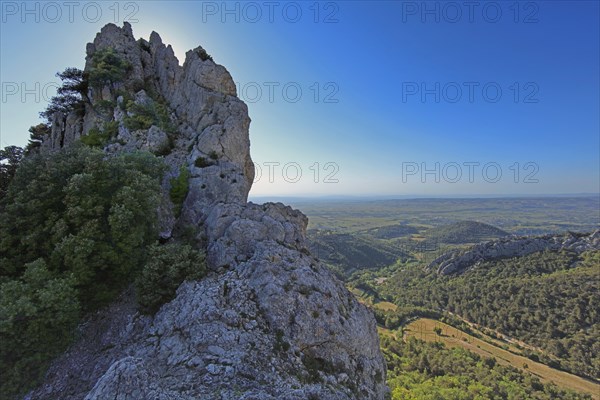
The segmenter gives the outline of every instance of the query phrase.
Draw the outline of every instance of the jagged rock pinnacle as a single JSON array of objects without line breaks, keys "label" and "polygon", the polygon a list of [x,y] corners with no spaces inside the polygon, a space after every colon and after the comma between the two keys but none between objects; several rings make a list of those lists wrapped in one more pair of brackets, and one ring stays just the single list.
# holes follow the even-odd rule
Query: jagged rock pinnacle
[{"label": "jagged rock pinnacle", "polygon": [[[94,107],[117,97],[112,116],[118,123],[118,133],[104,148],[108,153],[143,149],[162,154],[169,168],[163,187],[168,194],[170,178],[179,174],[182,168],[190,172],[189,191],[178,216],[171,210],[161,210],[162,234],[165,238],[191,226],[198,240],[207,248],[210,275],[201,281],[181,284],[174,300],[166,304],[152,317],[137,313],[132,294],[126,293],[107,309],[97,313],[83,329],[81,339],[52,365],[44,383],[30,395],[31,399],[91,400],[116,399],[356,399],[383,399],[388,390],[385,385],[386,367],[380,350],[374,317],[307,249],[305,241],[307,218],[301,213],[279,203],[259,205],[246,202],[254,176],[249,137],[250,120],[246,105],[236,97],[235,83],[225,68],[212,61],[201,46],[188,52],[181,66],[170,46],[165,46],[155,31],[148,40],[135,40],[129,23],[122,28],[107,24],[87,47],[86,70],[90,70],[95,52],[110,48],[131,67],[124,82],[90,91],[84,115],[55,115],[52,132],[43,147],[51,149],[69,145],[102,122]],[[126,114],[121,105],[126,101],[145,106],[166,105],[171,133],[157,123],[146,129],[129,129],[124,122]]]}]

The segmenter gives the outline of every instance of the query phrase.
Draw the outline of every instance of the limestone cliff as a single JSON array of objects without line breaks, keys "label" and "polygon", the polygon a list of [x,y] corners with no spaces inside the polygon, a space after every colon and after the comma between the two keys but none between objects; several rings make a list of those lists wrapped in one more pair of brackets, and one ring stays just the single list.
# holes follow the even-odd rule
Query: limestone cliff
[{"label": "limestone cliff", "polygon": [[600,250],[600,229],[590,234],[580,234],[568,233],[560,235],[550,235],[527,237],[510,237],[481,243],[462,250],[457,250],[446,253],[429,264],[428,268],[437,270],[438,274],[447,275],[461,273],[471,268],[477,267],[482,262],[504,258],[519,257],[542,251],[560,251],[564,250],[579,253],[590,250]]},{"label": "limestone cliff", "polygon": [[[124,293],[117,302],[93,316],[81,329],[79,340],[53,364],[43,384],[27,397],[31,399],[92,400],[125,399],[383,399],[387,392],[385,385],[386,368],[380,349],[374,318],[323,265],[310,255],[305,242],[306,216],[281,204],[256,205],[246,201],[255,174],[250,156],[249,121],[247,106],[237,97],[234,82],[225,68],[215,63],[201,47],[188,52],[181,67],[170,46],[165,46],[158,34],[152,33],[149,41],[135,40],[129,23],[120,28],[109,23],[87,47],[86,71],[90,70],[95,53],[110,48],[129,65],[126,80],[89,91],[84,113],[54,116],[51,135],[44,143],[45,149],[59,149],[103,127],[107,107],[111,121],[118,122],[115,134],[104,148],[108,153],[144,149],[163,156],[169,168],[163,184],[167,205],[171,177],[189,171],[189,192],[179,211],[174,203],[160,210],[162,240],[187,233],[206,249],[210,275],[201,281],[181,284],[173,301],[164,305],[153,317],[137,313],[131,292]],[[148,128],[134,129],[126,123],[132,106],[166,108],[166,117]]]}]

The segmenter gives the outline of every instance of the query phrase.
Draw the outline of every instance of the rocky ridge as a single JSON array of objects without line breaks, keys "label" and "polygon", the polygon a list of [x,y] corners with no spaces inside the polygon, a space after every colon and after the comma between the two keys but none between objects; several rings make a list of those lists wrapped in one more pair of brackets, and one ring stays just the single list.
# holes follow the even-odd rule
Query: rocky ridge
[{"label": "rocky ridge", "polygon": [[[171,47],[163,44],[159,35],[153,32],[149,41],[134,38],[130,24],[121,28],[109,23],[87,47],[86,72],[90,69],[95,52],[110,48],[130,65],[127,77],[122,83],[107,85],[100,90],[90,89],[84,114],[54,115],[51,134],[42,146],[49,151],[71,144],[104,124],[99,105],[110,103],[110,119],[119,123],[116,135],[104,146],[105,152],[147,150],[163,156],[168,168],[163,184],[166,206],[160,210],[162,240],[190,233],[206,250],[210,273],[203,281],[182,283],[175,299],[162,307],[153,317],[137,313],[132,293],[124,293],[118,301],[95,315],[81,328],[80,339],[52,365],[43,384],[26,397],[30,399],[93,400],[108,399],[383,399],[388,391],[385,385],[386,370],[373,317],[308,250],[305,241],[307,219],[303,214],[279,203],[259,205],[246,202],[254,177],[249,138],[250,119],[246,105],[236,96],[235,84],[226,69],[213,61],[200,46],[188,52],[184,64],[180,65]],[[130,113],[126,103],[146,107],[166,106],[169,123],[155,123],[148,129],[129,129],[125,121]],[[189,192],[179,211],[167,198],[172,179],[185,171],[189,173]]]},{"label": "rocky ridge", "polygon": [[561,235],[546,235],[534,237],[513,237],[480,243],[472,246],[465,250],[457,250],[446,253],[436,259],[429,264],[428,269],[435,270],[442,275],[447,275],[461,273],[483,262],[497,259],[523,256],[542,251],[557,251],[566,250],[578,253],[590,250],[600,250],[600,229],[590,234],[582,234],[568,233]]}]

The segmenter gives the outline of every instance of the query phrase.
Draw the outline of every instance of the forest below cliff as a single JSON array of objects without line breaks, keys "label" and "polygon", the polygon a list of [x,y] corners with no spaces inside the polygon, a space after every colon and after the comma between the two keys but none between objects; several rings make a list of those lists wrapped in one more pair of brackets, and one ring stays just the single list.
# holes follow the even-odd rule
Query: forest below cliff
[{"label": "forest below cliff", "polygon": [[[594,251],[579,256],[573,253],[550,252],[538,253],[522,257],[487,262],[458,276],[439,276],[413,265],[402,268],[379,289],[380,296],[391,300],[401,308],[409,309],[415,307],[439,311],[449,311],[469,321],[525,342],[534,349],[526,350],[528,356],[551,366],[595,379],[600,376],[600,345],[597,340],[600,333],[600,318],[596,305],[600,301],[597,266],[600,261],[600,252]],[[387,324],[393,326],[401,320],[387,315]]]},{"label": "forest below cliff", "polygon": [[[484,261],[460,274],[441,275],[427,265],[447,251],[467,249],[480,241],[509,240],[511,234],[520,236],[529,232],[547,234],[573,229],[580,232],[593,231],[600,221],[595,216],[599,205],[596,197],[565,199],[424,199],[355,203],[309,203],[304,206],[314,230],[308,231],[315,248],[361,300],[373,309],[383,332],[394,332],[395,337],[382,333],[382,347],[390,368],[388,379],[394,399],[475,398],[589,398],[584,394],[571,392],[545,381],[541,382],[523,367],[523,361],[511,368],[499,365],[466,349],[448,348],[442,343],[423,343],[418,335],[409,342],[401,334],[411,322],[422,317],[449,323],[465,335],[474,335],[525,358],[525,364],[539,362],[558,371],[568,371],[593,381],[599,377],[599,353],[600,317],[595,306],[599,302],[598,270],[600,251],[594,250],[581,253],[570,251],[545,251],[522,256]],[[363,262],[352,264],[351,243],[358,243]],[[396,261],[382,267],[380,263],[395,250]]]}]

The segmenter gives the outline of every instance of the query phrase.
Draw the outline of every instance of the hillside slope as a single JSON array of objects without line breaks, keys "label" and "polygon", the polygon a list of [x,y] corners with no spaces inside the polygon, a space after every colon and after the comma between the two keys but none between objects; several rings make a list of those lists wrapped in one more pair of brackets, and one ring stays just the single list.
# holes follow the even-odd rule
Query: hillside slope
[{"label": "hillside slope", "polygon": [[[473,323],[493,329],[506,337],[520,340],[527,345],[526,352],[533,359],[586,377],[600,379],[600,348],[596,338],[600,335],[600,317],[595,306],[600,300],[597,275],[600,258],[600,249],[597,232],[589,235],[581,235],[569,245],[530,252],[530,246],[518,247],[524,252],[500,257],[481,258],[475,263],[452,274],[436,268],[424,269],[415,265],[399,271],[382,286],[381,293],[403,309],[417,307],[431,310],[451,312]],[[556,243],[548,237],[541,237],[545,242]],[[536,243],[536,238],[528,238]]]},{"label": "hillside slope", "polygon": [[309,247],[312,253],[321,260],[331,266],[343,276],[348,276],[355,271],[365,269],[374,269],[384,267],[395,263],[398,258],[406,257],[405,253],[398,246],[394,246],[379,240],[358,234],[313,231],[308,233],[309,243]]},{"label": "hillside slope", "polygon": [[423,234],[429,241],[440,243],[456,244],[471,243],[477,243],[485,240],[489,240],[503,237],[509,234],[501,229],[488,224],[472,221],[461,221],[455,223],[438,227],[432,228],[427,231]]}]

